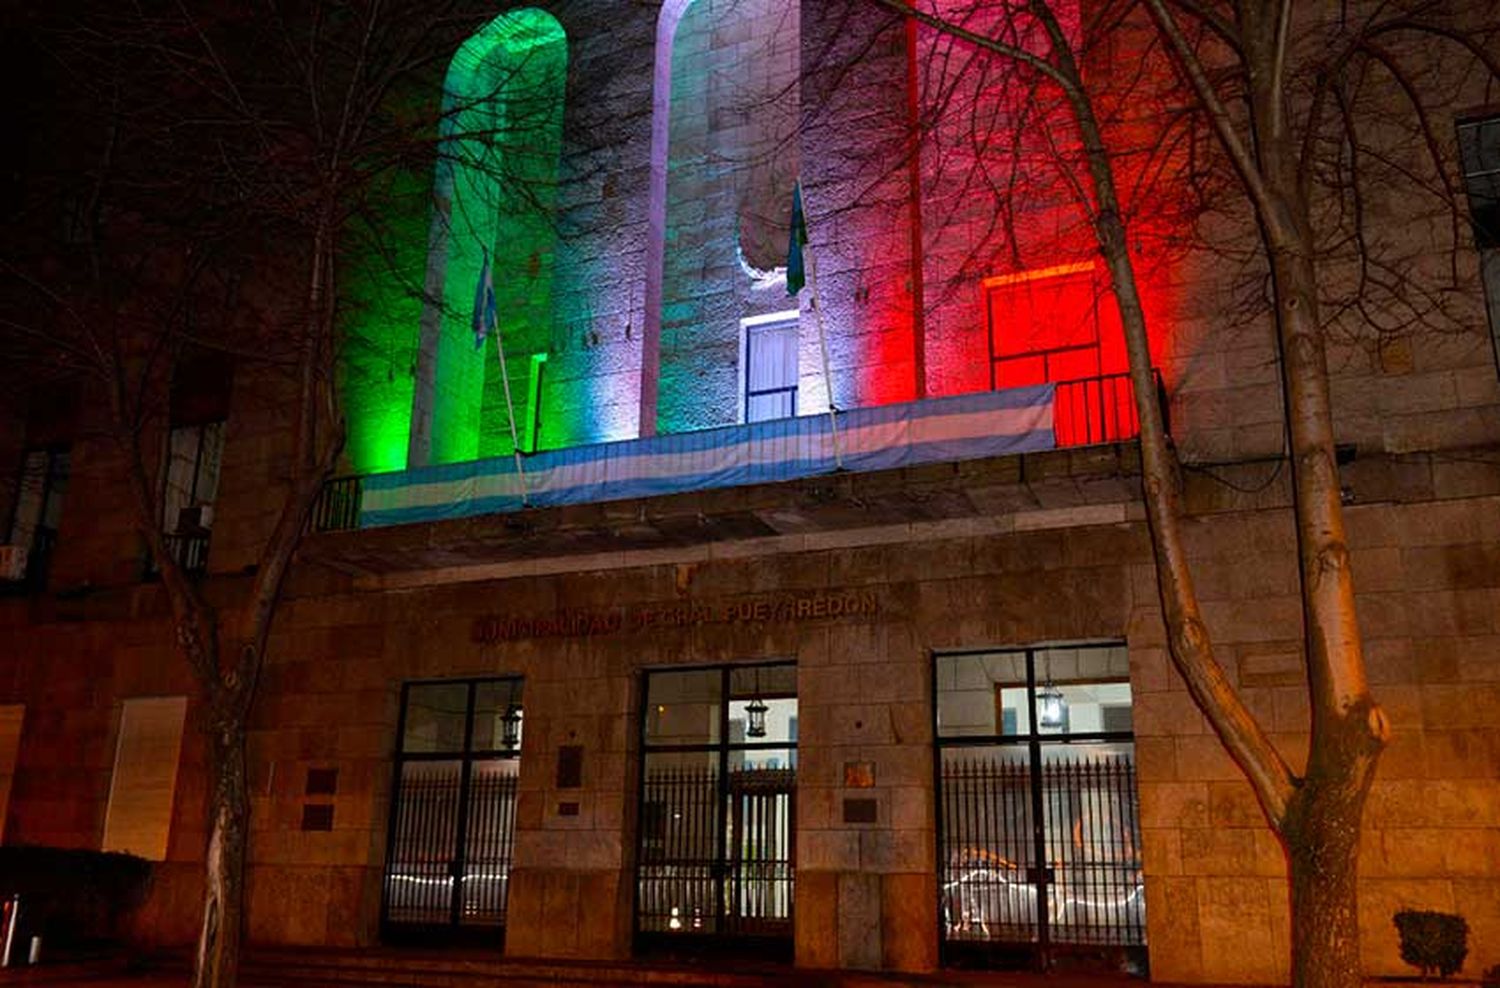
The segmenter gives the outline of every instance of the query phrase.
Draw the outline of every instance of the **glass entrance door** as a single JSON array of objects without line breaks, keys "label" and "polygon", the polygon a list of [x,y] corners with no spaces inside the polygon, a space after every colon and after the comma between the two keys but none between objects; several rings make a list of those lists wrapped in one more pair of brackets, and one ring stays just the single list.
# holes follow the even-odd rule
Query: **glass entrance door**
[{"label": "glass entrance door", "polygon": [[1092,958],[1104,966],[1140,969],[1145,959],[1145,910],[1127,652],[1123,645],[1089,645],[938,656],[936,660],[938,865],[941,895],[940,919],[945,961],[993,966],[1048,966],[1062,953]]},{"label": "glass entrance door", "polygon": [[503,935],[515,824],[516,788],[522,727],[521,682],[518,678],[407,684],[404,688],[382,903],[382,937],[388,940],[469,940],[498,946]]},{"label": "glass entrance door", "polygon": [[695,950],[708,945],[761,942],[784,953],[790,946],[794,885],[797,710],[795,665],[781,664],[653,672],[646,674],[636,892],[636,940],[642,949]]}]

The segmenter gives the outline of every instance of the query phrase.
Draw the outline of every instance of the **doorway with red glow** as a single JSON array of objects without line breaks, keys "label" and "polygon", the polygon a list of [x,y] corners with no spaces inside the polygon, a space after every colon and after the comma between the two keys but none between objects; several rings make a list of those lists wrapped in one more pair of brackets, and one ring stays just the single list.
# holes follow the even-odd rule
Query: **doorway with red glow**
[{"label": "doorway with red glow", "polygon": [[1134,439],[1139,428],[1117,314],[1101,273],[1094,262],[1086,261],[993,276],[983,281],[986,322],[990,349],[991,388],[998,389],[1044,384],[1054,385],[1054,431],[1060,448]]}]

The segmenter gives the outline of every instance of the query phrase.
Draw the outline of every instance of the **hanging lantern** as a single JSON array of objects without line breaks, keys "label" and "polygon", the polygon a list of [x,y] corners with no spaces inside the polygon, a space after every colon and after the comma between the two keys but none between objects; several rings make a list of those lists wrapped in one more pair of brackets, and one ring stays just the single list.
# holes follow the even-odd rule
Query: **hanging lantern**
[{"label": "hanging lantern", "polygon": [[520,726],[522,717],[520,707],[514,704],[510,704],[501,719],[502,739],[503,746],[507,749],[513,749],[519,744]]},{"label": "hanging lantern", "polygon": [[1065,726],[1067,707],[1066,700],[1061,690],[1049,680],[1038,695],[1037,701],[1038,721],[1041,728],[1059,729]]},{"label": "hanging lantern", "polygon": [[756,694],[745,707],[748,717],[746,736],[750,738],[763,738],[767,735],[766,716],[769,706]]}]

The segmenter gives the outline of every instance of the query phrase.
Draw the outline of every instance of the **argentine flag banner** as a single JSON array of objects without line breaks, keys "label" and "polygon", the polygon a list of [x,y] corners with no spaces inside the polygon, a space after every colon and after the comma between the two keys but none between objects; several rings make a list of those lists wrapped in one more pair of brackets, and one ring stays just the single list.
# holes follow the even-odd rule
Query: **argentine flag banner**
[{"label": "argentine flag banner", "polygon": [[484,248],[482,265],[476,288],[472,318],[472,325],[476,350],[482,349],[489,332],[497,323],[497,313],[492,271],[487,248]]}]

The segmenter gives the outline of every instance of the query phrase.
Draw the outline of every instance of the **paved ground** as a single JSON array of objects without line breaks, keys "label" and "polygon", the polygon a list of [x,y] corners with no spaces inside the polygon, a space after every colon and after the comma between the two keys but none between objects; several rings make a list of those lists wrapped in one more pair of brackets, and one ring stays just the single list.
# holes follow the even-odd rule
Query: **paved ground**
[{"label": "paved ground", "polygon": [[[1032,973],[942,972],[933,975],[905,976],[873,973],[805,971],[761,962],[739,962],[722,958],[706,964],[638,961],[569,963],[500,959],[494,952],[376,949],[363,950],[269,950],[252,952],[242,968],[241,988],[484,988],[503,985],[509,988],[546,988],[555,984],[587,988],[755,988],[766,984],[789,988],[1091,988],[1145,988],[1147,982],[1129,977],[1065,972],[1044,976]],[[146,970],[127,970],[124,958],[107,958],[85,963],[44,965],[34,968],[0,969],[0,988],[32,986],[119,988],[185,988],[189,981],[185,956],[157,957]]]},{"label": "paved ground", "polygon": [[[669,980],[552,976],[541,978],[527,972],[512,976],[499,972],[465,978],[453,984],[522,986],[563,985],[605,988],[642,988],[642,984],[670,984],[684,988],[713,985],[718,977],[730,976],[736,986],[771,985],[804,988],[903,988],[942,988],[1131,988],[1148,984],[1144,981],[1090,977],[1049,977],[1040,975],[955,972],[917,978],[873,975],[783,971],[755,974],[718,967],[704,970],[701,982],[677,970]],[[87,985],[93,988],[184,988],[190,983],[186,974],[138,974],[46,966],[31,970],[0,971],[0,986],[52,986],[64,988]],[[242,988],[320,988],[364,988],[381,984],[382,988],[405,988],[436,983],[426,978],[407,980],[395,971],[380,972],[380,981],[342,977],[325,979],[300,975],[279,977],[275,974],[252,971],[240,980]]]}]

